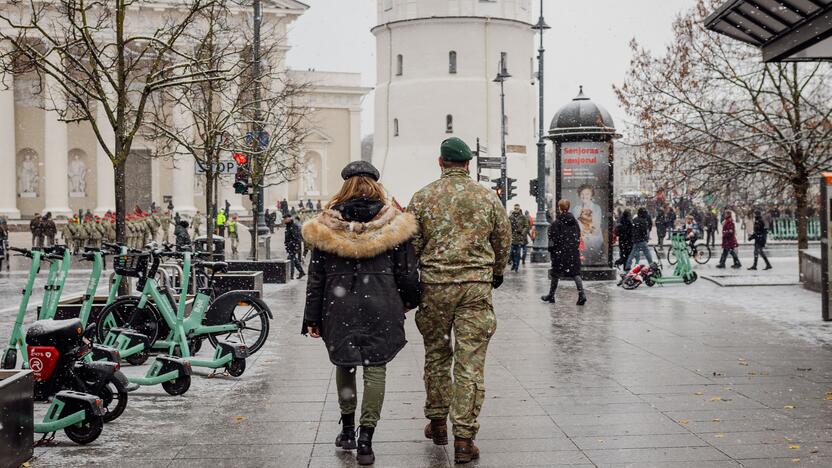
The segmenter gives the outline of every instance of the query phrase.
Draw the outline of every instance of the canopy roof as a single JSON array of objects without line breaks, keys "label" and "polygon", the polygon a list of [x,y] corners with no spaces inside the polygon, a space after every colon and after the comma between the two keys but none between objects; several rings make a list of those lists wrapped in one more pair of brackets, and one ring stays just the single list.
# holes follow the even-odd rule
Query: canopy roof
[{"label": "canopy roof", "polygon": [[708,29],[760,48],[765,62],[832,60],[832,0],[729,0],[705,20],[705,25]]}]

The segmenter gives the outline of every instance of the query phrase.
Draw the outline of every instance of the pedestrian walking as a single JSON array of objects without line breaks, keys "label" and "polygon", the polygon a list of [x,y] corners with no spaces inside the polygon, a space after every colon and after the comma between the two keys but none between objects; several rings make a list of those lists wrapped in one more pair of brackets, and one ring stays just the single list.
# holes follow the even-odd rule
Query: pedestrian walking
[{"label": "pedestrian walking", "polygon": [[754,259],[753,264],[748,270],[757,270],[758,257],[762,257],[766,265],[764,269],[765,270],[773,269],[764,251],[767,241],[767,229],[761,213],[759,210],[755,210],[754,215],[754,225],[753,232],[749,239],[754,241]]},{"label": "pedestrian walking", "polygon": [[463,463],[479,458],[479,449],[473,444],[480,426],[477,418],[485,397],[484,370],[488,344],[496,329],[496,317],[493,310],[492,290],[502,284],[511,244],[511,226],[504,208],[495,194],[472,179],[468,171],[473,152],[460,138],[451,137],[441,144],[438,162],[442,172],[441,178],[418,191],[408,206],[408,212],[415,214],[420,230],[413,243],[420,260],[422,299],[416,317],[416,324],[423,338],[425,349],[424,379],[426,392],[425,415],[429,420],[424,435],[438,445],[446,445],[448,441],[447,419],[450,415],[454,440],[454,460]]},{"label": "pedestrian walking", "polygon": [[512,212],[509,218],[512,235],[510,256],[511,260],[511,271],[519,272],[520,263],[522,258],[523,247],[527,245],[530,228],[528,217],[523,213],[519,204],[515,204]]},{"label": "pedestrian walking", "polygon": [[169,241],[170,230],[170,226],[172,221],[170,211],[166,210],[160,218],[160,226],[162,234],[161,239],[163,244],[167,244]]},{"label": "pedestrian walking", "polygon": [[203,222],[202,216],[199,210],[196,211],[192,218],[191,222],[193,230],[193,234],[194,238],[199,237],[200,235],[200,228]]},{"label": "pedestrian walking", "polygon": [[668,218],[668,209],[665,205],[665,207],[660,208],[655,220],[655,224],[657,236],[658,245],[660,249],[663,248],[664,239],[667,234]]},{"label": "pedestrian walking", "polygon": [[741,264],[736,251],[738,244],[736,236],[736,228],[733,218],[733,214],[730,210],[726,210],[723,215],[724,219],[722,227],[722,254],[719,262],[716,268],[725,268],[725,263],[729,254],[730,254],[733,260],[732,268],[741,268]]},{"label": "pedestrian walking", "polygon": [[228,222],[228,234],[230,241],[232,254],[236,256],[238,253],[239,236],[238,233],[238,218],[237,214],[233,214]]},{"label": "pedestrian walking", "polygon": [[633,222],[633,232],[632,236],[633,244],[632,250],[625,263],[624,271],[629,271],[634,261],[638,263],[642,254],[647,260],[649,265],[653,263],[653,259],[648,245],[652,224],[646,209],[642,207],[638,209],[636,217]]},{"label": "pedestrian walking", "polygon": [[45,243],[44,246],[51,247],[55,245],[55,240],[57,233],[57,227],[52,216],[52,212],[47,212],[43,217],[41,222],[42,226],[43,235],[45,239]]},{"label": "pedestrian walking", "polygon": [[548,230],[549,240],[548,250],[550,254],[551,264],[549,293],[541,298],[544,302],[556,303],[556,291],[561,277],[572,278],[579,293],[577,305],[582,306],[587,302],[582,282],[580,248],[581,234],[578,222],[570,211],[571,203],[565,199],[558,202],[558,213]]},{"label": "pedestrian walking", "polygon": [[301,261],[302,246],[303,240],[301,236],[301,230],[291,215],[287,215],[283,219],[285,230],[284,244],[290,263],[290,279],[294,279],[294,270],[298,271],[298,279],[302,279],[305,275]]},{"label": "pedestrian walking", "polygon": [[[527,209],[524,213],[529,222],[529,230],[528,239],[530,239],[533,245],[536,238],[535,221],[534,217],[530,215],[529,211]],[[521,264],[524,265],[526,264],[527,253],[528,249],[528,242],[522,246],[522,251]]]},{"label": "pedestrian walking", "polygon": [[42,219],[39,213],[35,213],[32,219],[29,224],[29,227],[32,238],[32,247],[36,248],[43,246]]},{"label": "pedestrian walking", "polygon": [[704,220],[704,226],[706,233],[706,244],[713,249],[715,246],[715,234],[718,228],[718,219],[716,213],[716,209],[712,207],[708,209],[708,210]]},{"label": "pedestrian walking", "polygon": [[[619,258],[615,261],[615,266],[620,266],[623,268],[632,251],[633,245],[633,226],[632,215],[629,209],[625,209],[622,213],[616,229],[618,235],[619,251]],[[657,227],[659,222],[659,218],[657,215]]]},{"label": "pedestrian walking", "polygon": [[[304,224],[302,231],[304,240],[311,248],[311,254],[302,334],[323,338],[328,350],[330,360],[336,367],[336,382],[342,428],[335,441],[335,445],[345,450],[357,449],[357,461],[362,466],[375,462],[372,441],[382,410],[386,383],[386,366],[406,344],[404,325],[406,312],[418,306],[420,294],[416,254],[411,240],[419,228],[413,215],[401,212],[388,203],[384,190],[378,183],[379,173],[370,163],[359,161],[348,164],[342,171],[343,186],[327,205],[326,210]],[[363,370],[364,392],[361,405],[359,436],[356,442],[355,415],[357,407],[356,369],[360,365]]]},{"label": "pedestrian walking", "polygon": [[227,219],[226,213],[222,210],[217,212],[215,223],[216,223],[216,227],[215,232],[221,237],[225,237],[225,227]]}]

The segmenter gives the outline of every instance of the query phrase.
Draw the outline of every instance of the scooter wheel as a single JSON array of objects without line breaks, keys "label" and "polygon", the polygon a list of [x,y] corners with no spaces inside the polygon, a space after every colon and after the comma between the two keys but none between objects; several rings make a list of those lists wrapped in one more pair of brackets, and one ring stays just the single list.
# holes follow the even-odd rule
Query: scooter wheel
[{"label": "scooter wheel", "polygon": [[644,282],[646,286],[651,287],[652,287],[656,284],[654,278],[650,276],[649,276],[647,277],[646,277]]},{"label": "scooter wheel", "polygon": [[226,366],[226,370],[228,374],[234,377],[239,377],[245,372],[246,362],[244,358],[233,358],[231,362]]},{"label": "scooter wheel", "polygon": [[164,390],[169,394],[175,396],[181,395],[187,392],[190,386],[191,382],[191,375],[183,375],[175,379],[161,383]]},{"label": "scooter wheel", "polygon": [[106,412],[103,417],[105,423],[111,422],[119,417],[124,411],[128,402],[128,392],[122,383],[115,378],[111,378],[99,391],[99,395],[102,399]]},{"label": "scooter wheel", "polygon": [[149,355],[147,351],[143,351],[125,358],[128,363],[132,365],[137,366],[144,364],[148,359]]},{"label": "scooter wheel", "polygon": [[637,288],[640,284],[641,283],[631,278],[625,278],[622,284],[622,287],[626,290],[633,290]]},{"label": "scooter wheel", "polygon": [[83,445],[88,444],[96,440],[102,432],[104,423],[102,416],[95,416],[97,417],[89,418],[77,425],[71,425],[64,428],[64,432],[69,439],[78,444]]},{"label": "scooter wheel", "polygon": [[15,369],[16,367],[17,355],[17,351],[13,349],[7,349],[4,355],[2,363],[2,369]]},{"label": "scooter wheel", "polygon": [[685,285],[689,285],[695,282],[698,278],[698,276],[696,272],[691,272],[689,276],[683,278]]}]

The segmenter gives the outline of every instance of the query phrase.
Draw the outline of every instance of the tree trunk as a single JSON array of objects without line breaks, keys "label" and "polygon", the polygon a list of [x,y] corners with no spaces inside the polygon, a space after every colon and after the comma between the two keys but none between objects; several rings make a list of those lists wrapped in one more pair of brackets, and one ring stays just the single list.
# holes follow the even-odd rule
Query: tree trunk
[{"label": "tree trunk", "polygon": [[807,176],[799,175],[793,183],[793,187],[797,206],[795,215],[798,237],[798,250],[808,249],[808,229],[807,208],[809,185],[809,181]]},{"label": "tree trunk", "polygon": [[126,226],[125,222],[126,208],[126,185],[125,181],[126,177],[126,158],[120,158],[120,160],[113,165],[114,175],[115,201],[116,225],[116,243],[123,244],[126,242]]}]

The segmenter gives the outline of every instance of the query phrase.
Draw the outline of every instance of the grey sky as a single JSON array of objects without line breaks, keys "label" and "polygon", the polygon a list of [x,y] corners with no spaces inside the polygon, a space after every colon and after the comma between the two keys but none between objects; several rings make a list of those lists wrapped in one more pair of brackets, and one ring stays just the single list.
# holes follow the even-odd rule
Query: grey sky
[{"label": "grey sky", "polygon": [[[546,21],[553,28],[546,33],[546,119],[550,119],[557,110],[576,95],[579,85],[583,85],[587,95],[609,110],[620,129],[625,117],[610,86],[623,81],[630,59],[629,42],[633,37],[650,49],[656,51],[662,50],[672,36],[671,24],[678,12],[694,5],[696,0],[545,0]],[[370,30],[376,23],[376,0],[303,0],[312,7],[293,27],[290,37],[293,48],[288,59],[290,66],[299,69],[313,68],[328,71],[361,72],[364,85],[375,86],[375,42]],[[371,94],[364,102],[362,133],[366,135],[373,132],[373,102]],[[539,2],[536,2],[534,17],[537,18]]]}]

